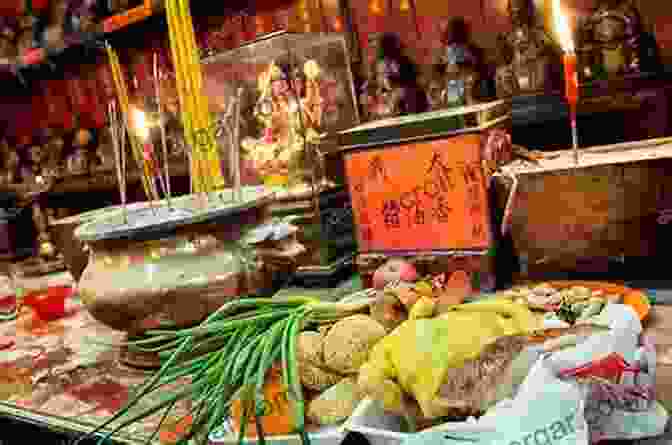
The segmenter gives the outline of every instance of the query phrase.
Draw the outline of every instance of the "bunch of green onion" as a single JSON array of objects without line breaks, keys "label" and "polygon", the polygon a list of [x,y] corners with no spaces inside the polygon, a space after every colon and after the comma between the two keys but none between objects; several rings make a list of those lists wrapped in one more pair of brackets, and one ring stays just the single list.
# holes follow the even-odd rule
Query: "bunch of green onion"
[{"label": "bunch of green onion", "polygon": [[[305,406],[296,359],[296,336],[305,328],[324,323],[331,323],[369,308],[370,299],[345,303],[329,303],[303,297],[289,298],[244,298],[227,303],[197,326],[178,330],[149,330],[141,339],[124,344],[140,352],[157,353],[164,360],[160,369],[146,381],[121,410],[92,431],[77,440],[75,444],[94,435],[100,435],[99,445],[135,423],[163,411],[161,419],[146,443],[154,441],[167,417],[179,401],[191,399],[193,421],[189,432],[178,442],[185,445],[191,440],[206,441],[208,432],[222,424],[229,415],[229,409],[234,400],[240,399],[243,407],[253,406],[259,443],[265,445],[263,429],[260,420],[265,413],[264,386],[266,375],[275,363],[281,361],[283,383],[294,409],[296,431],[305,445],[310,444],[304,423]],[[191,383],[151,406],[131,415],[129,411],[137,406],[144,397],[181,380],[190,379]],[[242,444],[251,409],[242,408],[238,441]]]}]

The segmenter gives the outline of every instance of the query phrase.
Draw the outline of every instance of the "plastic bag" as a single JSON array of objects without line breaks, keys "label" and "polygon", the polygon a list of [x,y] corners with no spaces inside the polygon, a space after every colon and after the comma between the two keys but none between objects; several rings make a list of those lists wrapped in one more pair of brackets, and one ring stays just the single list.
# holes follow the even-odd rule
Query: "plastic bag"
[{"label": "plastic bag", "polygon": [[[669,415],[655,399],[655,348],[642,333],[641,323],[632,307],[610,303],[594,321],[611,329],[592,335],[576,346],[541,356],[535,364],[513,398],[501,401],[477,420],[471,419],[474,431],[466,433],[464,423],[447,423],[426,431],[410,436],[403,445],[418,445],[426,443],[449,445],[464,443],[499,445],[521,445],[525,444],[554,445],[595,443],[604,440],[632,440],[663,434]],[[575,421],[574,428],[568,428],[570,418]],[[587,366],[596,363],[603,366]],[[566,421],[563,428],[562,419]]]},{"label": "plastic bag", "polygon": [[655,369],[656,357],[655,348],[647,338],[643,336],[641,323],[633,309],[626,305],[609,304],[595,321],[610,327],[610,331],[594,335],[575,347],[555,353],[548,360],[550,368],[558,375],[570,375],[582,392],[586,401],[585,414],[591,434],[591,441],[636,439],[656,436],[663,433],[669,416],[665,409],[655,399]]},{"label": "plastic bag", "polygon": [[471,429],[462,424],[448,423],[420,433],[408,436],[403,445],[457,445],[466,443],[488,445],[587,445],[589,434],[583,413],[584,409],[583,394],[575,384],[561,380],[549,369],[544,360],[539,360],[534,366],[515,398],[501,401],[477,421],[471,421]]}]

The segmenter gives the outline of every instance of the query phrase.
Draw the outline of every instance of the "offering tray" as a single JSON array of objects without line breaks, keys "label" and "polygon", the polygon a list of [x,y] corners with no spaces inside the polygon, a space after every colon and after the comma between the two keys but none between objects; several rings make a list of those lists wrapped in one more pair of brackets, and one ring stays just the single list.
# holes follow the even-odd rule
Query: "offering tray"
[{"label": "offering tray", "polygon": [[[295,230],[270,223],[268,208],[273,196],[272,190],[261,187],[245,187],[240,201],[233,201],[231,191],[181,197],[159,207],[153,205],[105,215],[79,227],[75,235],[90,248],[90,260],[80,279],[78,287],[82,301],[94,318],[116,329],[138,334],[160,323],[182,326],[198,322],[228,300],[242,294],[250,294],[267,287],[277,275],[286,276],[294,271],[294,257],[304,251],[295,238]],[[248,240],[243,238],[254,229],[268,232],[270,236]]]}]

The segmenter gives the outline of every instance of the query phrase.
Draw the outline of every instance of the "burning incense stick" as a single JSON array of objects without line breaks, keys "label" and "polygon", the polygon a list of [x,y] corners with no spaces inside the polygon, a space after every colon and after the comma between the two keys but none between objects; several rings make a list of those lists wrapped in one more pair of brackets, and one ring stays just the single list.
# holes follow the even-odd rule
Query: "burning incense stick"
[{"label": "burning incense stick", "polygon": [[[124,191],[124,197],[126,200],[126,196],[127,166],[127,152],[126,145],[127,137],[126,126],[120,123],[121,118],[119,116],[119,110],[116,110],[117,116],[115,120],[116,124],[118,139],[120,143],[120,154],[122,173],[123,177]],[[127,210],[124,206],[124,212],[126,216],[125,220],[127,221]]]},{"label": "burning incense stick", "polygon": [[135,160],[142,172],[142,181],[144,190],[147,197],[150,201],[159,199],[157,190],[151,178],[149,167],[144,161],[143,156],[143,151],[137,139],[130,130],[131,124],[129,114],[130,102],[128,92],[119,61],[118,56],[112,47],[106,42],[106,49],[118,99],[126,131],[129,135],[131,143],[132,150]]},{"label": "burning incense stick", "polygon": [[221,119],[223,129],[222,129],[227,138],[229,144],[227,153],[228,157],[229,174],[231,178],[230,190],[231,194],[231,201],[235,201],[235,192],[233,182],[234,182],[233,178],[235,175],[235,168],[234,159],[235,155],[233,146],[234,142],[234,134],[233,125],[231,121],[233,116],[235,115],[236,105],[236,100],[233,99],[228,102],[226,111],[224,115]]},{"label": "burning incense stick", "polygon": [[233,152],[233,158],[234,168],[233,173],[235,196],[237,201],[242,201],[241,175],[240,174],[240,129],[241,107],[243,89],[238,87],[236,98],[234,121],[232,148]]},{"label": "burning incense stick", "polygon": [[169,172],[168,151],[165,127],[163,120],[163,116],[160,81],[160,73],[158,67],[158,54],[154,52],[153,59],[153,75],[155,87],[155,91],[158,113],[158,121],[160,130],[162,147],[163,149],[163,157],[165,181],[164,183],[168,208],[172,210],[171,199],[170,176]]},{"label": "burning incense stick", "polygon": [[[142,142],[143,150],[143,156],[144,164],[149,172],[152,185],[156,191],[156,184],[157,180],[165,195],[167,196],[167,187],[164,180],[155,151],[154,145],[152,141],[150,129],[145,112],[133,107],[133,118],[135,135]],[[170,207],[170,200],[168,202]]]},{"label": "burning incense stick", "polygon": [[125,224],[128,224],[128,216],[126,204],[127,203],[126,192],[126,184],[125,180],[126,176],[125,169],[125,154],[122,150],[120,140],[120,127],[118,121],[119,120],[115,102],[108,103],[108,118],[115,158],[115,164],[123,214]]}]

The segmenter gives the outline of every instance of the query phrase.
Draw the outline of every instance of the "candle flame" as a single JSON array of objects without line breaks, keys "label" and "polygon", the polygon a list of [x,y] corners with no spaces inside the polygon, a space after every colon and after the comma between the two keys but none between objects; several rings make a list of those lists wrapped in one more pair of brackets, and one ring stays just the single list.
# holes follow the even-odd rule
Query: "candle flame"
[{"label": "candle flame", "polygon": [[145,113],[137,108],[133,108],[132,112],[133,114],[132,116],[135,128],[136,133],[142,140],[146,141],[149,137],[149,129]]},{"label": "candle flame", "polygon": [[569,53],[575,53],[575,48],[569,21],[560,4],[560,0],[552,0],[552,12],[554,25],[554,29],[560,44],[564,52]]}]

